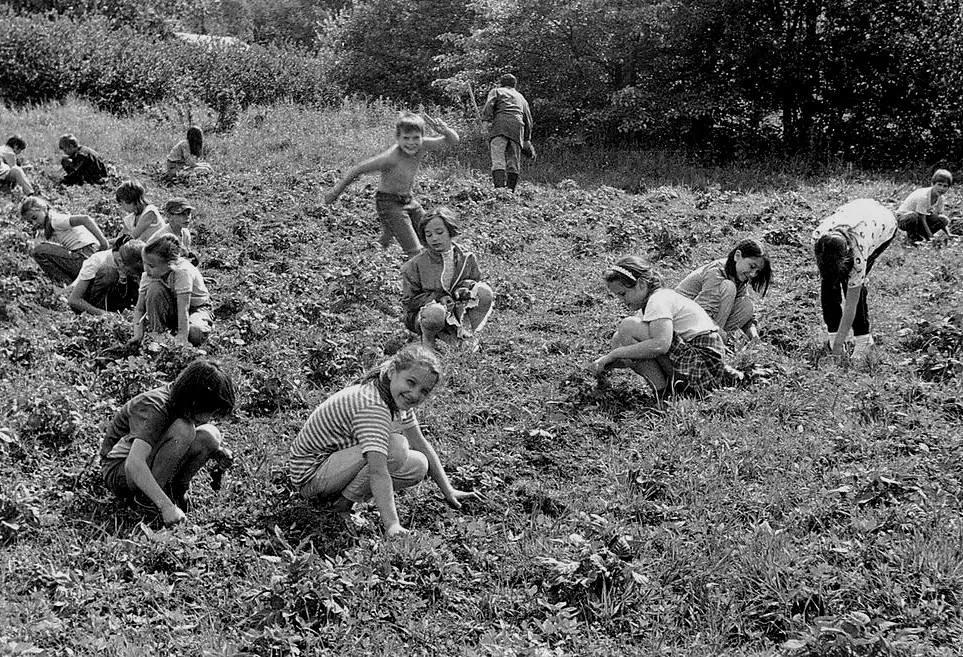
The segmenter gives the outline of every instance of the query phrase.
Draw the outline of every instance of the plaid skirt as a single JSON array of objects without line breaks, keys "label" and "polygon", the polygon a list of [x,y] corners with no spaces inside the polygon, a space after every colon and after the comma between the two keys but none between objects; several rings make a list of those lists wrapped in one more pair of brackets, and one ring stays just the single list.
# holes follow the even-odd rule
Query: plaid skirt
[{"label": "plaid skirt", "polygon": [[719,332],[713,331],[698,335],[686,341],[674,332],[671,345],[666,355],[672,366],[673,372],[672,386],[681,380],[692,390],[700,394],[719,386],[722,382],[725,374],[725,364],[724,360],[725,346]]}]

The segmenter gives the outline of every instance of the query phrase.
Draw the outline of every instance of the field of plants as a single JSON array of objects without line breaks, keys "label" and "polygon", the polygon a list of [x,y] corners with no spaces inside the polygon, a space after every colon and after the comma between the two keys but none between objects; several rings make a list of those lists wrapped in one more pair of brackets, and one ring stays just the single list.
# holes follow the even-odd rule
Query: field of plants
[{"label": "field of plants", "polygon": [[[239,408],[221,427],[238,460],[216,493],[202,471],[191,492],[198,509],[173,530],[116,503],[101,482],[96,456],[102,426],[127,398],[176,374],[198,352],[161,343],[125,353],[130,316],[76,317],[30,258],[15,194],[0,199],[0,655],[439,655],[448,656],[723,655],[957,655],[963,642],[963,291],[963,255],[958,238],[912,248],[895,241],[873,271],[870,299],[879,354],[863,369],[824,359],[814,345],[821,318],[808,234],[819,219],[848,199],[871,196],[892,206],[930,176],[923,168],[893,176],[846,169],[815,172],[786,161],[719,169],[660,153],[560,149],[547,143],[514,197],[491,191],[479,129],[452,116],[463,144],[422,173],[419,193],[424,205],[452,204],[496,294],[496,307],[477,354],[445,353],[446,380],[419,413],[456,486],[481,492],[484,499],[453,512],[427,483],[399,496],[401,521],[415,532],[401,540],[385,541],[372,506],[367,529],[348,529],[329,513],[300,501],[284,477],[287,448],[315,404],[411,338],[399,323],[400,251],[378,249],[372,177],[354,184],[333,207],[321,204],[323,192],[349,165],[391,143],[392,107],[348,104],[325,111],[253,106],[239,113],[235,131],[210,137],[215,175],[189,184],[162,181],[162,160],[185,127],[163,112],[119,118],[73,101],[0,114],[0,135],[23,134],[41,191],[62,209],[93,216],[110,236],[121,226],[112,190],[123,176],[144,179],[155,202],[186,195],[198,209],[195,243],[214,299],[217,326],[204,352],[229,367],[240,387]],[[735,356],[750,385],[656,405],[639,378],[620,372],[604,390],[595,389],[583,366],[599,355],[623,310],[606,293],[600,273],[623,254],[646,255],[671,284],[745,235],[760,238],[772,249],[775,285],[760,303],[763,345]],[[102,187],[59,189],[49,178],[57,168],[56,137],[69,130],[113,161],[120,175]]]}]

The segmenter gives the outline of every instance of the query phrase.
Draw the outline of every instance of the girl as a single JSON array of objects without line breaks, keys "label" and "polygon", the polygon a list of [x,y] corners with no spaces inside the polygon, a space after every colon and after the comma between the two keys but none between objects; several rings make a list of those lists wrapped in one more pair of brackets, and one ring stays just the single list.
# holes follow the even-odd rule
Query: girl
[{"label": "girl", "polygon": [[740,328],[751,341],[759,341],[759,336],[756,326],[755,309],[747,290],[750,286],[761,296],[765,296],[771,283],[772,272],[769,258],[760,243],[752,239],[743,239],[733,248],[726,259],[719,259],[706,264],[686,276],[675,288],[680,294],[696,301],[710,316],[720,328],[720,334],[725,341],[730,333]]},{"label": "girl", "polygon": [[182,256],[183,245],[174,235],[162,235],[143,246],[143,259],[145,272],[141,279],[133,320],[133,342],[141,342],[146,326],[152,333],[165,333],[171,331],[175,334],[178,343],[199,346],[206,341],[213,326],[213,319],[211,301],[203,276],[197,268]]},{"label": "girl", "polygon": [[68,300],[68,306],[78,314],[86,312],[92,315],[100,315],[108,311],[121,311],[131,307],[135,304],[138,294],[138,282],[144,271],[142,257],[143,242],[136,240],[125,241],[118,239],[110,250],[97,252],[85,260],[75,281]]},{"label": "girl", "polygon": [[404,317],[405,327],[420,335],[423,344],[435,349],[437,338],[459,341],[469,349],[477,349],[477,334],[486,324],[493,307],[493,293],[489,286],[479,281],[481,274],[475,255],[451,240],[461,232],[454,211],[442,205],[426,215],[417,226],[418,236],[427,249],[407,262],[402,268]]},{"label": "girl", "polygon": [[637,257],[626,257],[605,272],[604,279],[609,291],[621,300],[634,314],[623,319],[612,339],[610,351],[590,364],[589,369],[600,378],[609,368],[629,368],[646,378],[658,396],[675,389],[674,384],[679,381],[696,392],[701,393],[718,386],[726,374],[738,376],[736,370],[729,370],[724,363],[724,344],[716,326],[705,310],[694,301],[671,289],[663,288],[660,276]]},{"label": "girl", "polygon": [[46,200],[36,196],[29,196],[22,201],[20,211],[23,219],[30,222],[37,233],[37,239],[43,238],[32,250],[32,256],[47,276],[58,284],[67,285],[76,279],[86,258],[101,250],[109,249],[109,245],[102,232],[93,219],[85,215],[70,215],[52,209]]},{"label": "girl", "polygon": [[199,127],[193,126],[187,130],[187,138],[177,143],[167,156],[167,166],[168,174],[180,172],[186,172],[198,174],[208,174],[212,172],[211,164],[201,161],[204,154],[203,133]]},{"label": "girl", "polygon": [[26,147],[26,141],[18,135],[14,135],[7,139],[4,145],[0,146],[0,181],[4,181],[18,185],[26,196],[34,195],[34,189],[27,177],[23,167],[18,162],[19,157]]},{"label": "girl", "polygon": [[292,445],[288,471],[303,497],[332,503],[332,508],[344,518],[349,515],[355,503],[374,497],[386,534],[390,537],[407,533],[400,523],[393,492],[416,485],[428,475],[437,485],[449,506],[458,510],[464,500],[476,497],[474,493],[454,489],[433,447],[421,432],[414,410],[424,401],[438,383],[442,375],[440,363],[434,353],[421,345],[407,345],[378,368],[367,374],[361,381],[332,395],[314,410]]},{"label": "girl", "polygon": [[115,197],[122,211],[126,213],[123,219],[124,231],[134,239],[139,239],[145,242],[164,227],[164,222],[157,208],[146,199],[146,187],[138,181],[126,180],[116,190]]},{"label": "girl", "polygon": [[144,503],[148,500],[158,508],[165,524],[172,525],[184,520],[190,505],[187,495],[192,478],[208,460],[214,459],[220,471],[231,466],[233,458],[230,451],[221,445],[221,433],[211,421],[229,415],[235,406],[235,389],[231,377],[214,362],[195,360],[182,371],[173,382],[137,395],[123,406],[115,415],[102,441],[100,452],[102,472],[107,486],[120,498]]},{"label": "girl", "polygon": [[820,295],[823,317],[827,330],[826,340],[834,355],[841,355],[849,330],[853,329],[855,344],[852,358],[866,358],[874,343],[869,327],[866,282],[874,262],[893,240],[897,227],[895,214],[873,199],[859,199],[841,206],[829,217],[822,221],[812,233],[816,262],[821,281]]}]

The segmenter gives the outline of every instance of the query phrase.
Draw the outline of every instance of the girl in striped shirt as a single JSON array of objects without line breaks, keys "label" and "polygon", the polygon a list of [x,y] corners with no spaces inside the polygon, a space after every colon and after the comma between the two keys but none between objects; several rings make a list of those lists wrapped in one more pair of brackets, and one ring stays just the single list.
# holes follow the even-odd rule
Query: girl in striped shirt
[{"label": "girl in striped shirt", "polygon": [[393,492],[416,485],[428,475],[438,486],[450,507],[459,509],[463,500],[476,497],[476,493],[461,491],[453,488],[435,450],[421,432],[414,410],[427,398],[442,376],[440,361],[431,350],[420,345],[408,345],[358,383],[333,394],[314,410],[292,445],[288,472],[304,498],[330,503],[334,511],[345,517],[349,516],[355,503],[374,498],[386,533],[390,537],[408,533],[400,523]]}]

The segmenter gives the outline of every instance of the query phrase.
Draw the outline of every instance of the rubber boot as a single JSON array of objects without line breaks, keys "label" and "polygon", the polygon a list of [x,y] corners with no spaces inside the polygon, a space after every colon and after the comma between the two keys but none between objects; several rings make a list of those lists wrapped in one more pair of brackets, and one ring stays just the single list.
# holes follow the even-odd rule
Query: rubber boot
[{"label": "rubber boot", "polygon": [[510,171],[507,175],[507,185],[510,190],[514,193],[516,187],[518,182],[519,174]]},{"label": "rubber boot", "polygon": [[494,187],[497,189],[500,188],[504,188],[506,185],[506,171],[502,169],[496,169],[491,172]]}]

